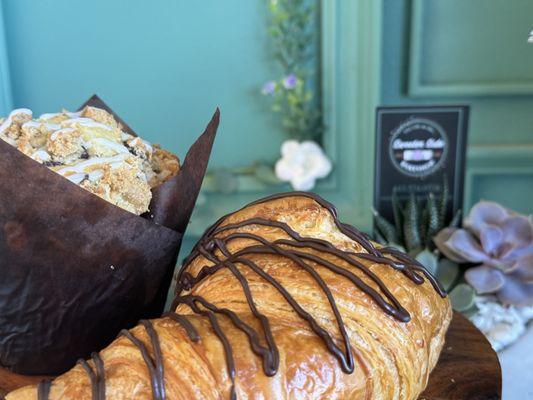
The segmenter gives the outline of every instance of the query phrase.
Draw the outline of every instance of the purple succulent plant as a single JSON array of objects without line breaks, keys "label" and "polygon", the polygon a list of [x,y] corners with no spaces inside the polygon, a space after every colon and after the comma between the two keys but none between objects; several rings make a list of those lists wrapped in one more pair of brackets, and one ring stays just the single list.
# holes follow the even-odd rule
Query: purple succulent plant
[{"label": "purple succulent plant", "polygon": [[531,217],[527,217],[505,208],[495,202],[481,201],[473,207],[464,224],[464,229],[446,228],[441,231],[434,237],[434,241],[440,251],[450,260],[460,263],[474,263],[480,265],[466,269],[465,276],[466,281],[480,294],[495,293],[503,304],[521,306],[533,304],[533,224]]}]

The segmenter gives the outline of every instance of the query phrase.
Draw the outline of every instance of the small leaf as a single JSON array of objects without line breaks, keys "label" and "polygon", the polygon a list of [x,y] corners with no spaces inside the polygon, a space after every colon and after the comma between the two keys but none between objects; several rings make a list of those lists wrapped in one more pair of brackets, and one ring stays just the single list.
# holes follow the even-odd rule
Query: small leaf
[{"label": "small leaf", "polygon": [[392,204],[394,220],[394,224],[396,229],[396,234],[399,242],[403,242],[403,233],[402,229],[403,223],[403,213],[397,191],[393,188],[392,199]]},{"label": "small leaf", "polygon": [[277,177],[272,167],[266,164],[260,163],[255,168],[254,175],[257,180],[263,183],[272,185],[276,184],[280,184],[281,182]]},{"label": "small leaf", "polygon": [[435,274],[437,270],[438,262],[436,255],[427,249],[426,249],[416,255],[415,259],[421,263],[431,274]]},{"label": "small leaf", "polygon": [[220,193],[227,194],[233,193],[237,190],[238,186],[238,181],[236,176],[232,173],[228,171],[223,169],[219,169],[214,172],[213,175],[215,190]]},{"label": "small leaf", "polygon": [[449,227],[458,228],[461,222],[462,212],[462,211],[460,208],[453,217],[449,225]]},{"label": "small leaf", "polygon": [[373,212],[375,225],[389,243],[394,242],[398,242],[398,239],[396,235],[396,231],[394,226],[386,219],[379,214],[374,208],[372,211]]},{"label": "small leaf", "polygon": [[456,280],[459,274],[460,270],[458,264],[446,258],[444,258],[439,261],[437,270],[436,277],[440,283],[441,283],[445,290],[449,290],[452,286]]},{"label": "small leaf", "polygon": [[411,192],[409,198],[407,202],[405,211],[404,232],[404,237],[406,246],[409,251],[413,251],[417,250],[421,248],[421,241],[419,229],[419,222],[418,203],[414,192]]},{"label": "small leaf", "polygon": [[426,246],[433,246],[432,238],[439,230],[439,212],[437,204],[435,197],[433,193],[428,194],[427,204],[428,216],[426,233],[425,242]]},{"label": "small leaf", "polygon": [[375,240],[380,244],[385,246],[386,244],[387,246],[387,241],[385,239],[379,232],[380,231],[375,230],[374,235]]},{"label": "small leaf", "polygon": [[461,283],[454,288],[450,293],[449,296],[454,310],[461,312],[465,311],[471,308],[474,304],[475,296],[475,291],[469,284]]},{"label": "small leaf", "polygon": [[406,249],[401,245],[397,243],[392,242],[387,244],[389,245],[387,246],[392,247],[404,253],[406,252]]},{"label": "small leaf", "polygon": [[427,204],[426,207],[422,207],[422,209],[420,213],[419,224],[419,230],[422,242],[423,245],[427,248],[429,247],[426,242],[425,239],[427,235],[428,225],[429,216]]},{"label": "small leaf", "polygon": [[215,183],[214,172],[210,171],[207,171],[204,178],[202,183],[201,188],[202,191],[211,192],[215,191]]},{"label": "small leaf", "polygon": [[435,232],[442,230],[445,226],[446,220],[447,208],[449,193],[449,188],[447,174],[443,174],[443,180],[442,189],[439,207],[439,222],[437,228]]},{"label": "small leaf", "polygon": [[479,310],[477,306],[474,303],[474,305],[466,310],[460,312],[465,316],[465,317],[470,318],[476,314]]}]

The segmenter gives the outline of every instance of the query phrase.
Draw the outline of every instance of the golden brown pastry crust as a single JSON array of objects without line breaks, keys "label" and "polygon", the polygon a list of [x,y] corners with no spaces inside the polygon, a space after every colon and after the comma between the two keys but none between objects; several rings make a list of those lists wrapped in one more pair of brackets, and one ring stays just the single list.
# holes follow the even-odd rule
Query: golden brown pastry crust
[{"label": "golden brown pastry crust", "polygon": [[[403,274],[387,265],[364,261],[365,265],[382,280],[412,317],[409,323],[401,322],[386,313],[364,292],[358,289],[348,280],[316,264],[312,265],[331,289],[347,330],[355,360],[355,368],[352,374],[344,373],[338,361],[326,348],[325,344],[294,311],[275,288],[249,269],[240,266],[239,270],[246,278],[258,309],[268,318],[280,357],[279,370],[272,378],[265,375],[260,357],[253,353],[247,336],[225,317],[217,318],[231,345],[236,368],[235,387],[237,399],[416,399],[426,385],[430,371],[436,364],[452,314],[449,299],[441,297],[427,280],[421,285],[415,284]],[[199,333],[200,341],[194,343],[181,325],[167,317],[151,321],[159,337],[163,356],[165,389],[167,399],[229,399],[231,387],[224,348],[207,319],[193,313],[187,305],[181,303],[175,311],[186,315]],[[361,245],[340,232],[330,212],[311,198],[296,195],[249,206],[227,217],[222,226],[252,218],[261,218],[285,223],[302,236],[323,239],[342,249],[363,252]],[[123,335],[100,353],[105,367],[105,382],[107,399],[152,399],[152,388],[147,365],[138,349]],[[253,254],[249,258],[281,283],[307,312],[311,314],[335,339],[341,338],[330,306],[315,280],[292,261],[280,255]],[[223,268],[205,278],[191,290],[192,294],[201,296],[218,307],[232,310],[243,320],[261,332],[257,319],[252,315],[241,286],[229,270]],[[49,399],[91,399],[91,385],[87,372],[79,365],[53,381]],[[270,241],[289,237],[283,231],[273,227],[250,225],[220,233],[220,237],[237,232],[253,233]],[[37,399],[37,388],[33,386],[20,389],[8,395],[7,400]],[[351,270],[367,283],[376,286],[365,275],[331,254],[320,254],[323,258]],[[205,266],[214,263],[199,255],[189,263],[188,272],[194,276]],[[145,327],[138,326],[130,331],[145,344],[153,357],[154,350]],[[228,243],[228,249],[233,253],[250,245],[250,239],[235,239]],[[300,249],[311,254],[316,250]]]},{"label": "golden brown pastry crust", "polygon": [[178,157],[171,153],[163,149],[158,145],[153,145],[153,152],[152,156],[151,165],[156,174],[150,182],[151,186],[153,187],[163,183],[178,173],[180,169],[180,165]]}]

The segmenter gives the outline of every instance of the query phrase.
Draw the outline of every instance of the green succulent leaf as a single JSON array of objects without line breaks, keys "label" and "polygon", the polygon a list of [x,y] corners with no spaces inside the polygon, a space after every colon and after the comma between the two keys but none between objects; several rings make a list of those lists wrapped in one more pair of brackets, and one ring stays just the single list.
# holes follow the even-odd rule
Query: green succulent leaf
[{"label": "green succulent leaf", "polygon": [[403,227],[404,229],[404,237],[407,250],[411,252],[416,251],[421,248],[421,241],[419,229],[419,220],[418,203],[414,192],[411,192],[405,208],[405,219]]},{"label": "green succulent leaf", "polygon": [[213,172],[214,185],[214,189],[218,192],[223,194],[227,194],[234,193],[238,188],[238,180],[235,174],[231,173],[231,172],[224,169],[218,169]]},{"label": "green succulent leaf", "polygon": [[394,223],[396,230],[396,235],[399,243],[403,242],[403,218],[404,218],[402,209],[400,201],[396,190],[393,190],[392,197],[392,207],[393,211]]},{"label": "green succulent leaf", "polygon": [[455,282],[460,273],[460,269],[458,264],[446,258],[444,258],[439,261],[437,269],[436,277],[440,283],[441,283],[445,290],[449,290]]},{"label": "green succulent leaf", "polygon": [[442,190],[439,205],[439,218],[438,225],[436,231],[439,231],[445,227],[447,208],[449,193],[449,188],[448,181],[446,173],[443,178]]},{"label": "green succulent leaf", "polygon": [[392,247],[400,251],[405,253],[406,251],[405,247],[400,244],[392,242],[393,243],[388,243],[388,246]]},{"label": "green succulent leaf", "polygon": [[462,314],[468,318],[469,318],[476,314],[479,310],[475,304],[474,305],[466,310],[460,312],[462,313]]},{"label": "green succulent leaf", "polygon": [[435,274],[437,270],[438,262],[437,256],[433,253],[427,249],[426,249],[417,254],[418,255],[414,258],[418,261],[432,274]]},{"label": "green succulent leaf", "polygon": [[468,310],[474,306],[475,292],[473,288],[469,285],[465,283],[461,283],[452,290],[449,295],[452,305],[453,309],[460,312],[463,312]]},{"label": "green succulent leaf", "polygon": [[427,201],[428,218],[427,223],[427,227],[425,239],[425,244],[429,247],[433,245],[432,237],[440,230],[439,227],[440,216],[439,211],[435,197],[433,193],[429,193]]},{"label": "green succulent leaf", "polygon": [[458,228],[461,222],[462,212],[462,211],[460,208],[455,214],[451,221],[449,225],[449,227]]},{"label": "green succulent leaf", "polygon": [[395,227],[386,219],[379,214],[374,208],[372,211],[374,216],[374,220],[375,224],[379,231],[388,243],[394,242],[395,244],[398,240]]},{"label": "green succulent leaf", "polygon": [[422,208],[420,212],[419,225],[419,231],[421,239],[423,245],[427,248],[428,246],[426,242],[426,238],[428,229],[428,223],[429,215],[428,211],[427,206]]},{"label": "green succulent leaf", "polygon": [[375,230],[374,235],[375,240],[380,244],[386,246],[384,245],[388,245],[387,241],[386,240],[380,233],[378,230]]},{"label": "green succulent leaf", "polygon": [[262,163],[258,163],[255,168],[254,173],[255,178],[259,181],[266,184],[275,185],[281,183],[275,174],[274,169],[269,165]]}]

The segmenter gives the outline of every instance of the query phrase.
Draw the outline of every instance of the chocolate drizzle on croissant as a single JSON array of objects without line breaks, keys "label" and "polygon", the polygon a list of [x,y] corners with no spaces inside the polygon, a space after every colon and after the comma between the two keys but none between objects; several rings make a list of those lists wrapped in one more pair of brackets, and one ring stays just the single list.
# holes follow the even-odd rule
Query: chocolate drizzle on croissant
[{"label": "chocolate drizzle on croissant", "polygon": [[152,357],[148,349],[144,343],[127,330],[122,330],[120,335],[124,336],[130,340],[140,351],[149,371],[152,389],[153,400],[164,400],[166,397],[165,393],[164,378],[163,358],[158,335],[151,322],[147,320],[141,320],[140,322],[145,328],[153,348],[153,352],[154,356]]},{"label": "chocolate drizzle on croissant", "polygon": [[[343,234],[358,243],[367,252],[363,253],[342,250],[325,240],[302,236],[283,222],[259,218],[252,218],[235,223],[222,224],[228,216],[221,218],[207,230],[185,261],[177,279],[176,295],[172,305],[172,311],[180,304],[186,304],[195,315],[206,317],[224,349],[228,373],[231,383],[231,400],[236,399],[235,382],[236,373],[232,347],[218,320],[220,315],[227,317],[237,329],[241,330],[248,338],[252,351],[261,358],[264,372],[268,376],[273,376],[279,369],[280,357],[268,318],[258,310],[246,278],[237,266],[252,271],[277,290],[300,318],[304,320],[336,358],[345,373],[353,373],[355,364],[348,334],[331,290],[313,265],[318,265],[349,280],[356,287],[368,295],[385,313],[402,322],[409,322],[410,316],[380,278],[361,261],[384,264],[400,272],[417,285],[421,285],[427,278],[440,296],[445,297],[446,293],[422,265],[408,256],[390,247],[376,248],[367,236],[353,227],[339,221],[336,210],[333,205],[313,193],[293,192],[270,196],[249,204],[254,205],[285,197],[304,196],[312,199],[330,212],[337,227]],[[332,311],[342,339],[342,346],[295,299],[276,279],[254,262],[251,255],[267,254],[280,256],[288,259],[311,276],[326,297]],[[240,284],[251,312],[261,325],[260,332],[241,319],[237,313],[225,308],[221,308],[190,292],[200,281],[222,269],[228,269]],[[150,375],[154,399],[165,399],[163,358],[157,333],[149,321],[141,321],[149,337],[152,348],[151,353],[145,344],[126,330],[121,332],[140,350]],[[93,355],[93,363],[98,371],[94,373],[87,363],[83,364],[90,377],[94,399],[103,399],[105,395],[103,366]],[[281,230],[291,239],[280,239],[272,241],[241,229],[254,225],[266,226]],[[183,327],[191,341],[196,342],[201,339],[197,331],[187,317],[171,311],[163,315]],[[188,270],[192,261],[201,255],[213,264],[204,266],[194,277]],[[253,244],[231,253],[228,244],[236,239],[249,239]],[[374,285],[369,285],[349,268],[342,267],[345,263],[364,274]],[[336,264],[319,255],[328,255],[344,262]],[[309,249],[313,252],[306,252],[302,250]]]},{"label": "chocolate drizzle on croissant", "polygon": [[88,362],[82,359],[78,360],[78,362],[87,373],[90,379],[92,388],[92,400],[101,400],[105,399],[105,373],[103,361],[100,357],[98,353],[92,353],[91,357],[96,370],[95,372],[92,367],[88,363]]},{"label": "chocolate drizzle on croissant", "polygon": [[46,400],[48,399],[51,385],[51,381],[47,379],[46,380],[42,380],[39,384],[37,390],[37,394],[38,400]]}]

